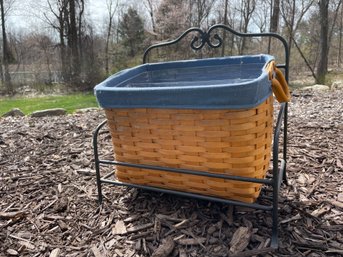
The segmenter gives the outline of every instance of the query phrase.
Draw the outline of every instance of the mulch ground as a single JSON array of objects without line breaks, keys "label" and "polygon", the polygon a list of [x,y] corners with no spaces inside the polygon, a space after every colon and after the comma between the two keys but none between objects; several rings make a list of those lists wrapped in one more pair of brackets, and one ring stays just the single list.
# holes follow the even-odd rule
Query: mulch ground
[{"label": "mulch ground", "polygon": [[[267,212],[163,194],[128,188],[104,186],[104,202],[100,207],[97,202],[97,194],[92,147],[92,131],[104,118],[103,112],[98,110],[59,117],[35,118],[0,118],[0,256],[128,256],[181,256],[343,256],[343,95],[342,91],[321,92],[301,91],[295,92],[289,108],[289,123],[288,168],[289,186],[282,186],[279,205],[280,225],[280,248],[276,251],[270,250],[271,214]],[[105,129],[101,136],[101,156],[105,159],[112,159],[112,148],[109,135]]]}]

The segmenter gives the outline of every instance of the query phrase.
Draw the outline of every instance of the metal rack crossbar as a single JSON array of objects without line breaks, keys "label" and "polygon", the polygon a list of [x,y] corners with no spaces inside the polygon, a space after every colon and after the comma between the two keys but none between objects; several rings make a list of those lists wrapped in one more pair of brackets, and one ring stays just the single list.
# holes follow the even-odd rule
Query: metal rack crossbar
[{"label": "metal rack crossbar", "polygon": [[[99,124],[95,130],[93,136],[93,144],[98,196],[99,203],[101,204],[103,200],[102,189],[102,184],[111,184],[111,185],[132,187],[176,195],[186,197],[190,197],[199,199],[252,208],[272,212],[272,225],[271,248],[278,248],[278,202],[279,192],[282,182],[287,183],[286,169],[287,149],[287,119],[288,103],[281,103],[276,122],[273,135],[272,158],[272,178],[260,179],[247,177],[218,174],[195,170],[181,169],[148,165],[136,164],[124,162],[105,160],[99,159],[99,151],[98,140],[100,133],[107,121],[106,120]],[[269,206],[257,203],[248,203],[235,200],[224,199],[219,197],[210,196],[187,192],[144,185],[121,182],[114,178],[110,179],[111,176],[115,177],[114,171],[101,177],[100,169],[102,165],[108,165],[147,169],[178,173],[231,180],[256,183],[267,185],[272,188],[272,202]],[[214,30],[220,28],[242,37],[272,37],[281,41],[284,47],[285,53],[285,64],[278,65],[279,68],[283,68],[285,72],[285,78],[288,83],[289,63],[289,56],[287,43],[285,39],[279,35],[274,33],[240,33],[233,30],[225,25],[217,24],[204,31],[198,28],[191,28],[186,31],[178,38],[174,40],[150,46],[145,52],[143,56],[143,63],[146,63],[148,54],[152,49],[170,45],[177,43],[189,33],[194,32],[200,34],[200,38],[196,35],[191,42],[191,48],[194,50],[199,50],[206,44],[213,49],[221,46],[223,42],[222,38],[218,34],[210,35]],[[279,140],[281,132],[281,127],[283,127],[283,142],[282,149],[283,159],[279,159]],[[215,43],[211,42],[212,38],[218,42]]]}]

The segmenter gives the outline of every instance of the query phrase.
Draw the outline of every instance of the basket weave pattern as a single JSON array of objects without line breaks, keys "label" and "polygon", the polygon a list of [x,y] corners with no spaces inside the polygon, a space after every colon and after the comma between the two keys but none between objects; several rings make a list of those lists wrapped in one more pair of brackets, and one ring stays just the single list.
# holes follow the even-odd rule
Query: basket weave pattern
[{"label": "basket weave pattern", "polygon": [[[273,120],[273,97],[271,96],[262,104],[252,109],[236,110],[220,110],[148,109],[144,108],[134,109],[105,109],[114,148],[115,160],[123,162],[205,171],[215,173],[260,178],[264,178],[269,167],[271,147]],[[190,192],[248,202],[254,202],[260,193],[261,185],[255,183],[235,181],[192,175],[117,166],[116,171],[117,180],[135,184],[141,184]]]}]

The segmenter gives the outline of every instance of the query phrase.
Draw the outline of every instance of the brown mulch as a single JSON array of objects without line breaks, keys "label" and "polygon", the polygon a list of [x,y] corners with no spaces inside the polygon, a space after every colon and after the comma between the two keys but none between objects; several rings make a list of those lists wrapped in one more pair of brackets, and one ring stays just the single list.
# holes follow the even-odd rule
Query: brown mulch
[{"label": "brown mulch", "polygon": [[[319,92],[295,92],[289,110],[288,174],[290,185],[282,187],[280,194],[280,247],[278,251],[270,250],[271,213],[186,198],[134,189],[104,186],[104,202],[102,206],[98,206],[92,147],[92,132],[98,123],[105,119],[102,111],[93,111],[60,117],[40,118],[0,118],[0,256],[128,256],[181,256],[267,256],[343,256],[343,250],[343,99],[343,91]],[[112,157],[112,150],[109,134],[104,130],[101,136],[101,152],[104,159]]]}]

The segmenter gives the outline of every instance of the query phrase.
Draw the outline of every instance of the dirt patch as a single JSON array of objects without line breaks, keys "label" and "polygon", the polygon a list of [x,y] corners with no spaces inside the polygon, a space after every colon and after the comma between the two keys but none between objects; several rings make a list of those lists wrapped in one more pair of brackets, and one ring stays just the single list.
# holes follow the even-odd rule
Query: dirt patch
[{"label": "dirt patch", "polygon": [[[343,133],[342,91],[320,92],[295,92],[289,108],[289,126],[288,171],[290,186],[283,186],[280,195],[280,248],[276,253],[270,250],[271,217],[270,213],[191,199],[133,189],[104,186],[104,205],[98,206],[91,140],[93,128],[104,119],[103,111],[93,111],[60,117],[34,118],[25,117],[0,119],[0,256],[173,256],[248,256],[260,254],[264,256],[342,256],[343,252],[343,185]],[[109,134],[104,132],[101,136],[101,154],[106,159],[112,159],[112,148]]]}]

